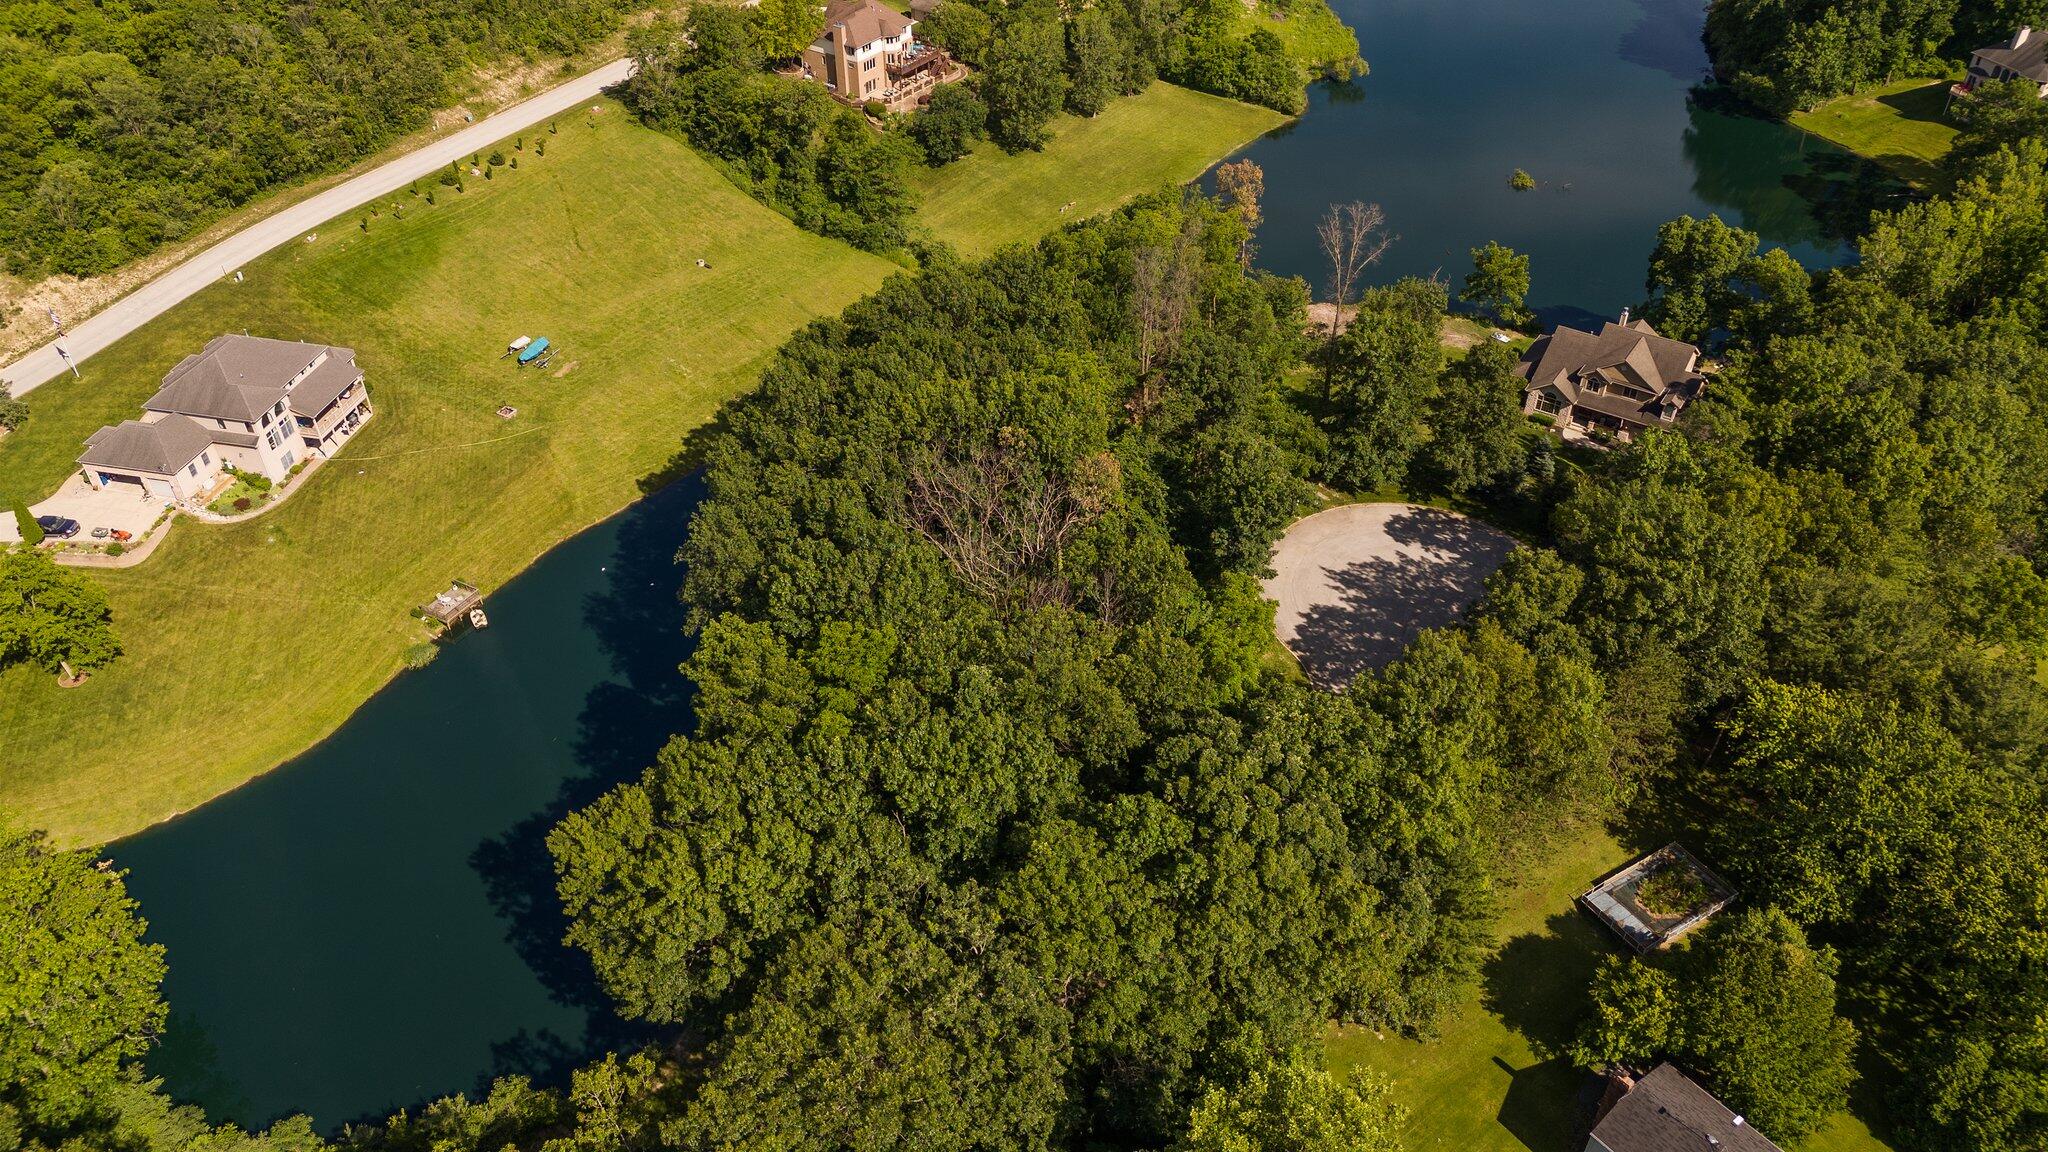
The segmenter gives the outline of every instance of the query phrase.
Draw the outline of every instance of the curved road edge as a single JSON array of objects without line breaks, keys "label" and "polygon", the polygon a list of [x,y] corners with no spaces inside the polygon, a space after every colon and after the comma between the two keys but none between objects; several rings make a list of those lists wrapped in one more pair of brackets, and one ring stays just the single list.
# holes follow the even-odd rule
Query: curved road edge
[{"label": "curved road edge", "polygon": [[360,205],[393,192],[499,140],[594,97],[631,75],[632,61],[621,58],[540,93],[254,223],[147,282],[71,328],[66,335],[38,347],[0,370],[0,376],[18,397],[59,376],[247,262]]}]

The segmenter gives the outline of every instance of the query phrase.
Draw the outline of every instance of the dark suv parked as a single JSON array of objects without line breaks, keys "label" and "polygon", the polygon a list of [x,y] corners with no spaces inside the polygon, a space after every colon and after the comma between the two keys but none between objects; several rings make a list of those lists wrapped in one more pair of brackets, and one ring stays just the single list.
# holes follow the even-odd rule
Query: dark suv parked
[{"label": "dark suv parked", "polygon": [[78,534],[81,527],[76,520],[62,516],[46,515],[37,518],[37,523],[46,536],[62,539],[68,539]]}]

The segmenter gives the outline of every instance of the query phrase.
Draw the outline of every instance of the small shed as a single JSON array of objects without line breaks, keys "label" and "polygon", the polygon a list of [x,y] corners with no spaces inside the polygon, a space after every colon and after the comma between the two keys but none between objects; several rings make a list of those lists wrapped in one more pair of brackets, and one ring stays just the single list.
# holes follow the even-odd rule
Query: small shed
[{"label": "small shed", "polygon": [[415,610],[415,615],[447,627],[466,618],[468,612],[481,604],[482,596],[480,590],[465,581],[454,580],[450,587],[432,600]]},{"label": "small shed", "polygon": [[1666,948],[1733,902],[1736,891],[1722,878],[1674,841],[1611,872],[1578,898],[1581,907],[1612,930],[1635,952],[1642,954]]},{"label": "small shed", "polygon": [[546,352],[549,346],[549,340],[545,336],[533,340],[518,353],[518,363],[523,366],[529,364]]}]

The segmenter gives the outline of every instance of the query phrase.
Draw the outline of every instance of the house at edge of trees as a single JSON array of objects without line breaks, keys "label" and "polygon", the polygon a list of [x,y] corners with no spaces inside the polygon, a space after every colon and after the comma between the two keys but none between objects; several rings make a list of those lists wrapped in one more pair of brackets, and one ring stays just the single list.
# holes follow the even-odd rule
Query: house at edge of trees
[{"label": "house at edge of trees", "polygon": [[2022,79],[2034,82],[2041,96],[2048,97],[2048,34],[2038,34],[2029,26],[2022,26],[2008,41],[1976,50],[1972,53],[1963,87],[1967,91],[1989,82]]},{"label": "house at edge of trees", "polygon": [[927,102],[938,86],[965,76],[965,68],[942,49],[915,39],[916,20],[873,0],[835,0],[825,9],[825,25],[817,39],[802,54],[802,76],[820,82],[839,99],[857,107],[876,100],[892,113],[909,112]]},{"label": "house at edge of trees", "polygon": [[227,484],[226,466],[280,481],[302,460],[334,455],[372,415],[364,379],[350,348],[227,334],[210,341],[201,352],[186,357],[163,378],[163,387],[144,404],[143,418],[103,427],[89,438],[78,460],[88,485],[102,491],[128,488],[148,498],[202,506]]},{"label": "house at edge of trees", "polygon": [[1604,429],[1625,442],[1650,427],[1668,426],[1703,387],[1706,379],[1698,370],[1699,348],[1658,334],[1646,320],[1631,320],[1625,310],[1619,322],[1606,322],[1597,334],[1561,325],[1532,345],[1515,371],[1526,380],[1524,413],[1546,413],[1562,428]]},{"label": "house at edge of trees", "polygon": [[1665,1062],[1639,1079],[1622,1067],[1611,1068],[1584,1152],[1782,1152],[1778,1147],[1675,1066]]}]

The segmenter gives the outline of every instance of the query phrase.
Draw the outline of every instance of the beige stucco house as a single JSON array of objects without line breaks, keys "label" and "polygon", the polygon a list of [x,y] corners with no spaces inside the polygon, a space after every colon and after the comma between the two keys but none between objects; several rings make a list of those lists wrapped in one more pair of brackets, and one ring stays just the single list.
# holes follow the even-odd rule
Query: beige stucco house
[{"label": "beige stucco house", "polygon": [[1704,386],[1705,378],[1698,370],[1699,349],[1694,345],[1661,336],[1646,320],[1630,320],[1625,311],[1619,322],[1606,322],[1597,334],[1561,325],[1534,343],[1515,370],[1526,380],[1524,412],[1548,414],[1563,428],[1603,429],[1626,441],[1648,428],[1669,425]]},{"label": "beige stucco house", "polygon": [[826,7],[824,29],[802,56],[803,75],[824,84],[836,97],[856,106],[876,100],[891,112],[908,112],[927,102],[937,86],[963,76],[966,71],[941,49],[914,39],[916,20],[874,0],[836,0]]},{"label": "beige stucco house", "polygon": [[279,481],[302,461],[332,456],[373,414],[362,375],[349,348],[228,334],[210,341],[201,352],[185,358],[164,377],[161,389],[144,404],[141,418],[102,428],[91,436],[77,461],[86,482],[97,490],[126,488],[168,502],[202,505],[225,484],[227,466]]}]

